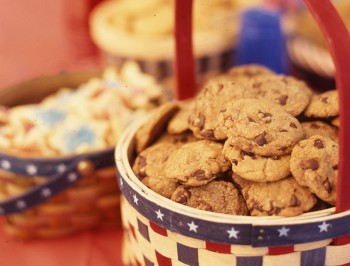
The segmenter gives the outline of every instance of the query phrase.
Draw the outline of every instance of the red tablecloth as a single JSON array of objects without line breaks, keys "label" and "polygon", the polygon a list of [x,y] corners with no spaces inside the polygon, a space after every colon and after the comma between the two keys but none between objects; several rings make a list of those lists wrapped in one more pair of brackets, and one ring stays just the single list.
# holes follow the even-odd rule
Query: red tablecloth
[{"label": "red tablecloth", "polygon": [[[80,46],[77,50],[76,43],[70,38],[72,29],[66,22],[68,13],[67,4],[73,7],[73,3],[86,1],[84,0],[47,0],[0,0],[0,88],[11,85],[30,78],[58,73],[63,70],[82,70],[96,65],[96,58],[78,57],[74,52],[84,49]],[[27,242],[11,239],[5,235],[2,229],[3,220],[0,219],[0,265],[13,266],[21,265],[32,266],[63,266],[78,266],[95,265],[99,266],[120,265],[122,230],[118,230],[82,233],[70,237],[52,240],[38,240]]]}]

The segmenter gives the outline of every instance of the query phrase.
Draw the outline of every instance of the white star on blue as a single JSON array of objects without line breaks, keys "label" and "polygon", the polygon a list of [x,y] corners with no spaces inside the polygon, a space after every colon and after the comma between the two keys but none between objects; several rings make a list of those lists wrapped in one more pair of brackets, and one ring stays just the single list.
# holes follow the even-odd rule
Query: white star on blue
[{"label": "white star on blue", "polygon": [[136,205],[138,205],[138,203],[139,199],[137,197],[135,193],[133,196],[133,200]]},{"label": "white star on blue", "polygon": [[163,217],[164,215],[161,211],[160,209],[157,211],[154,212],[157,214],[157,219],[159,219],[163,221]]},{"label": "white star on blue", "polygon": [[290,229],[283,226],[281,229],[278,229],[279,235],[279,237],[286,236],[287,238],[288,234],[288,231],[289,233]]},{"label": "white star on blue", "polygon": [[17,208],[22,209],[26,207],[26,205],[25,201],[21,200],[17,201],[16,204]]},{"label": "white star on blue", "polygon": [[240,231],[235,230],[235,228],[233,227],[229,230],[227,230],[228,235],[229,233],[229,238],[233,238],[232,237],[236,239],[239,237],[237,236],[239,232]]},{"label": "white star on blue", "polygon": [[77,178],[78,178],[76,173],[73,172],[69,174],[67,178],[70,182],[73,182],[77,180]]},{"label": "white star on blue", "polygon": [[191,223],[187,223],[187,224],[189,227],[189,231],[193,231],[197,233],[197,231],[198,225],[194,224],[194,223],[192,220]]},{"label": "white star on blue", "polygon": [[57,167],[57,172],[59,173],[63,173],[66,169],[66,165],[62,164],[59,164]]},{"label": "white star on blue", "polygon": [[0,165],[1,165],[2,168],[6,170],[9,170],[11,167],[11,163],[7,160],[2,160]]},{"label": "white star on blue", "polygon": [[50,189],[48,188],[44,188],[41,190],[41,195],[44,197],[48,197],[52,195],[50,194],[52,194]]},{"label": "white star on blue", "polygon": [[26,168],[26,172],[31,175],[33,175],[37,174],[37,167],[35,165],[31,164],[29,165],[27,165]]},{"label": "white star on blue", "polygon": [[320,228],[320,232],[319,230],[320,233],[324,231],[325,232],[329,231],[328,230],[328,226],[332,225],[331,224],[324,222],[320,225],[317,226]]}]

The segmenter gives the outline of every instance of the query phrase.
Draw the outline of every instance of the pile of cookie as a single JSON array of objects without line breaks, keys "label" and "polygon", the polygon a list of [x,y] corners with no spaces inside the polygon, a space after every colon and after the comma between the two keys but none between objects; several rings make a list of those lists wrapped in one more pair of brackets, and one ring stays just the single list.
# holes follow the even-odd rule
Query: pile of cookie
[{"label": "pile of cookie", "polygon": [[166,101],[165,89],[151,76],[143,73],[140,68],[135,62],[129,61],[124,64],[120,71],[108,66],[104,69],[102,77],[92,78],[76,88],[59,87],[57,92],[48,96],[38,103],[21,105],[12,107],[0,106],[0,151],[20,154],[46,156],[64,155],[89,152],[113,147],[124,128],[139,112],[146,112]]},{"label": "pile of cookie", "polygon": [[144,125],[140,127],[135,136],[137,156],[133,164],[133,170],[137,177],[150,189],[176,202],[198,209],[226,214],[260,216],[293,216],[318,209],[328,207],[335,204],[336,194],[338,156],[338,96],[336,90],[316,94],[302,81],[290,76],[279,75],[259,65],[249,65],[231,68],[228,72],[209,80],[193,99],[180,102],[170,102],[158,108]]}]

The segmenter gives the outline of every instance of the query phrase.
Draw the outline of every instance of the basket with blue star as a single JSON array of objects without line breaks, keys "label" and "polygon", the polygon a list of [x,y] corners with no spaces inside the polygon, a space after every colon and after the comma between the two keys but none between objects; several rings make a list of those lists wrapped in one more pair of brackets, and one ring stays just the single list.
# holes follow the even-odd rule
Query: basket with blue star
[{"label": "basket with blue star", "polygon": [[[161,106],[150,116],[129,126],[118,141],[115,152],[118,185],[122,193],[121,201],[122,223],[124,231],[123,261],[127,265],[342,265],[350,263],[350,202],[347,196],[350,186],[346,176],[349,166],[346,162],[349,141],[346,136],[349,130],[346,122],[349,116],[344,106],[350,99],[350,95],[345,89],[350,86],[350,80],[343,74],[350,56],[350,38],[330,1],[309,0],[305,1],[312,14],[317,14],[322,30],[331,40],[339,40],[335,30],[342,33],[342,42],[333,41],[330,45],[338,71],[337,82],[337,91],[339,98],[339,143],[328,134],[324,135],[319,122],[310,127],[318,130],[312,133],[304,128],[298,138],[296,132],[302,123],[315,119],[308,119],[306,110],[315,97],[327,102],[330,98],[314,95],[298,114],[292,115],[287,107],[292,95],[271,103],[270,93],[276,99],[277,88],[263,90],[266,80],[277,82],[276,74],[264,72],[265,78],[256,77],[263,69],[255,66],[247,77],[237,75],[248,72],[235,68],[220,77],[208,82],[199,92],[195,92],[191,58],[188,27],[191,15],[191,0],[177,0],[177,20],[182,43],[176,52],[183,57],[177,59],[178,100]],[[288,77],[284,77],[284,83],[298,86]],[[331,125],[331,119],[321,119],[324,124]],[[323,19],[333,15],[332,23]],[[282,170],[286,158],[288,171]],[[275,140],[283,135],[277,147]],[[256,134],[257,130],[264,130],[263,134]],[[313,186],[322,180],[320,187]],[[299,90],[298,97],[304,92]],[[326,194],[318,193],[322,189]],[[286,87],[285,93],[291,89]],[[281,120],[275,118],[282,116]]]},{"label": "basket with blue star", "polygon": [[21,239],[44,238],[63,236],[87,229],[106,228],[114,227],[120,224],[120,192],[115,180],[116,170],[113,156],[115,143],[125,126],[138,116],[148,112],[165,99],[164,90],[153,78],[142,73],[135,63],[127,62],[120,72],[113,68],[93,71],[64,73],[49,77],[37,78],[8,88],[0,89],[0,215],[5,216],[5,231],[10,235]]}]

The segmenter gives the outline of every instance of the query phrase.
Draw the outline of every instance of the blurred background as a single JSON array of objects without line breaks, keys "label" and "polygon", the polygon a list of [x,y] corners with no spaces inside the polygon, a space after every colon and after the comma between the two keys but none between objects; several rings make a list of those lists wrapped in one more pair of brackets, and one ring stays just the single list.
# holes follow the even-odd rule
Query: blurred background
[{"label": "blurred background", "polygon": [[[161,78],[172,75],[173,37],[173,14],[172,10],[173,0],[132,1],[114,0],[58,0],[47,2],[43,0],[12,1],[8,0],[1,0],[0,18],[0,87],[7,86],[32,77],[53,74],[61,71],[80,70],[112,64],[119,66],[127,59],[137,60],[142,66],[143,70]],[[262,47],[247,59],[237,58],[235,52],[245,53],[239,43],[244,37],[248,27],[259,27],[257,31],[262,30],[261,20],[256,24],[249,23],[255,15],[250,15],[244,20],[244,11],[257,6],[266,10],[282,21],[283,34],[273,38],[288,37],[285,44],[287,50],[282,60],[289,60],[283,64],[284,70],[279,72],[288,72],[319,85],[327,82],[328,86],[334,86],[332,79],[334,74],[329,56],[324,54],[325,45],[317,26],[311,17],[307,15],[302,0],[223,0],[209,1],[199,0],[194,2],[194,33],[193,38],[195,53],[198,60],[197,72],[204,73],[217,72],[235,64],[257,60],[258,55],[263,54]],[[347,24],[350,16],[349,0],[335,0],[334,2]],[[283,27],[286,16],[288,20],[288,27]],[[269,61],[273,60],[274,56],[267,57]],[[294,36],[303,37],[295,40]]]}]

